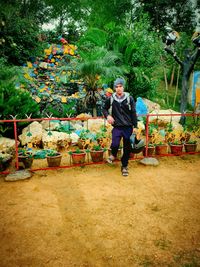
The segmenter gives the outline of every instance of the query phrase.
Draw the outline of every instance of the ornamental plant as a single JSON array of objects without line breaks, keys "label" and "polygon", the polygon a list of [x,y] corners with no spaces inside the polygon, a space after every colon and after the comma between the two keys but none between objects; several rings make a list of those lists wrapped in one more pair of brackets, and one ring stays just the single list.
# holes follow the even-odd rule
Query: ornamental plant
[{"label": "ornamental plant", "polygon": [[58,154],[60,153],[55,150],[50,150],[47,154],[48,157],[52,157],[56,156],[60,155]]}]

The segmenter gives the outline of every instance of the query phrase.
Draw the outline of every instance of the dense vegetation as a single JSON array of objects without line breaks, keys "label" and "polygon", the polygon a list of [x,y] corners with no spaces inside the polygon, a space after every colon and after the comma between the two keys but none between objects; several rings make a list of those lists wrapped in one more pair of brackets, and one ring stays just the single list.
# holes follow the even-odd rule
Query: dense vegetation
[{"label": "dense vegetation", "polygon": [[[195,47],[191,41],[191,37],[196,28],[195,7],[188,1],[159,1],[121,0],[117,1],[113,0],[103,3],[99,0],[94,1],[90,0],[85,1],[43,0],[31,1],[9,0],[1,2],[0,21],[0,56],[3,60],[1,62],[0,105],[0,111],[2,118],[8,118],[10,114],[18,115],[22,118],[30,112],[35,117],[39,116],[37,104],[33,101],[28,92],[23,92],[15,88],[16,81],[21,79],[20,68],[26,61],[34,61],[35,57],[42,57],[44,48],[50,43],[57,43],[59,35],[78,46],[79,58],[73,59],[64,69],[75,68],[80,78],[85,81],[87,93],[84,104],[94,108],[97,100],[95,93],[98,87],[105,83],[112,87],[113,79],[118,76],[124,76],[127,82],[127,90],[136,98],[140,96],[158,100],[162,99],[164,107],[180,106],[180,93],[181,85],[178,64],[164,52],[164,42],[166,35],[166,26],[170,26],[178,31],[182,38],[176,43],[176,52],[182,58],[186,47],[194,51]],[[50,22],[53,18],[57,22],[54,31],[42,30],[42,25],[46,22]],[[174,100],[174,91],[171,89],[167,91],[167,80],[173,85],[179,84],[178,97]],[[198,59],[194,68],[198,69],[200,64]]]}]

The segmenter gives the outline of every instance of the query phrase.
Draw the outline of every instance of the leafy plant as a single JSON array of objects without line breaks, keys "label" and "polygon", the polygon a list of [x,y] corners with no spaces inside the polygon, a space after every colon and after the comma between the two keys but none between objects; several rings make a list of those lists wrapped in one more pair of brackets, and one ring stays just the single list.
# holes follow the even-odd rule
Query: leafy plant
[{"label": "leafy plant", "polygon": [[33,158],[33,154],[29,151],[28,151],[24,148],[22,148],[18,150],[18,156],[28,157],[29,158]]},{"label": "leafy plant", "polygon": [[175,141],[169,143],[172,145],[180,145],[184,144],[180,141],[175,140]]},{"label": "leafy plant", "polygon": [[21,71],[17,68],[8,66],[6,63],[1,60],[0,63],[0,113],[2,117],[0,118],[5,119],[11,119],[10,115],[17,116],[18,120],[20,118],[22,119],[26,117],[26,114],[32,114],[32,117],[40,117],[39,113],[39,109],[37,104],[32,98],[29,93],[23,90],[15,88],[15,84],[17,81],[18,73]]},{"label": "leafy plant", "polygon": [[154,144],[150,143],[149,142],[148,147],[154,147]]},{"label": "leafy plant", "polygon": [[184,143],[188,144],[197,144],[197,141],[195,140],[190,140]]},{"label": "leafy plant", "polygon": [[166,143],[161,141],[156,144],[157,145],[165,145]]},{"label": "leafy plant", "polygon": [[60,155],[58,154],[60,153],[55,150],[52,150],[48,152],[47,155],[48,157],[52,157]]},{"label": "leafy plant", "polygon": [[102,150],[102,148],[98,143],[97,145],[93,145],[92,150],[98,151]]},{"label": "leafy plant", "polygon": [[74,153],[76,154],[80,154],[83,153],[83,150],[81,150],[78,148],[75,149],[77,150],[71,151],[69,153],[70,155]]},{"label": "leafy plant", "polygon": [[86,139],[90,139],[90,131],[88,130],[84,130],[86,129],[82,130],[79,136],[80,138],[86,140]]}]

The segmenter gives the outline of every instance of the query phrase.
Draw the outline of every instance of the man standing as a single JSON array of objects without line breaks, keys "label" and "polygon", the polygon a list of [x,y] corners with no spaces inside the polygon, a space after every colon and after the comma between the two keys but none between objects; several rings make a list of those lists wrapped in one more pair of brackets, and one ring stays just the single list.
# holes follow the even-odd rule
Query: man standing
[{"label": "man standing", "polygon": [[107,160],[108,163],[112,163],[115,158],[116,158],[120,143],[122,137],[123,139],[123,155],[121,159],[122,166],[121,167],[121,171],[123,176],[128,176],[128,163],[130,152],[131,145],[130,142],[130,137],[132,133],[137,127],[137,118],[135,106],[135,102],[132,96],[128,95],[130,94],[125,92],[124,91],[125,80],[121,78],[117,78],[114,83],[115,93],[111,97],[107,99],[104,106],[103,113],[108,122],[113,126],[112,133],[111,154]]}]

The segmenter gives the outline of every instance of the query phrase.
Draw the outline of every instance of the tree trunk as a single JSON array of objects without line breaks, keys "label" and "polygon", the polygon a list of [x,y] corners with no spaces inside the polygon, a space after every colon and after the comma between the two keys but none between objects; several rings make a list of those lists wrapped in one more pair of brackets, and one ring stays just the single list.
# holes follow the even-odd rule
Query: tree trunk
[{"label": "tree trunk", "polygon": [[180,72],[180,64],[178,67],[177,79],[176,84],[175,94],[174,98],[173,107],[175,107],[177,95],[178,93],[179,80]]},{"label": "tree trunk", "polygon": [[171,75],[170,86],[171,87],[172,87],[174,79],[175,67],[174,65],[173,67]]},{"label": "tree trunk", "polygon": [[[181,99],[180,113],[181,112],[182,114],[186,113],[187,109],[187,99],[189,88],[189,78],[190,76],[188,72],[187,74],[187,70],[183,70],[182,81]],[[183,126],[185,123],[186,118],[185,116],[181,116],[180,124],[181,123]]]},{"label": "tree trunk", "polygon": [[[194,66],[197,60],[200,56],[200,47],[197,47],[193,54],[190,54],[190,49],[187,49],[185,50],[184,61],[181,61],[174,50],[173,50],[169,47],[165,47],[165,51],[175,58],[174,59],[178,62],[182,69],[182,83],[181,98],[181,102],[180,111],[182,114],[186,113],[187,105],[187,98],[189,87],[189,81],[190,75],[192,72],[194,68]],[[183,126],[185,123],[186,116],[181,116],[181,118],[180,122]]]},{"label": "tree trunk", "polygon": [[168,90],[168,84],[166,70],[164,65],[163,71],[164,71],[165,86],[165,92],[167,107],[169,105]]}]

